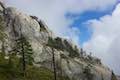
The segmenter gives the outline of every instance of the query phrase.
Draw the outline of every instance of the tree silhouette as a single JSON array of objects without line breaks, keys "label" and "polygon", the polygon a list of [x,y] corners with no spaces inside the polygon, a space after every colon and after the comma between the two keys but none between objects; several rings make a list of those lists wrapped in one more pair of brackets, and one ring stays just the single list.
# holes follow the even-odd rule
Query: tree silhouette
[{"label": "tree silhouette", "polygon": [[21,57],[24,58],[25,64],[32,65],[34,60],[32,56],[33,55],[33,51],[31,46],[29,42],[23,37],[17,40],[17,49],[19,54],[25,57]]},{"label": "tree silhouette", "polygon": [[54,41],[50,36],[48,42],[47,46],[50,46],[52,50],[52,59],[54,72],[54,80],[57,80],[57,76],[56,69],[55,60],[54,47],[55,42]]},{"label": "tree silhouette", "polygon": [[116,76],[112,70],[111,79],[112,80],[117,80]]},{"label": "tree silhouette", "polygon": [[102,80],[104,80],[103,75],[101,73]]},{"label": "tree silhouette", "polygon": [[17,44],[16,49],[17,53],[21,56],[20,61],[21,64],[22,62],[22,68],[24,77],[25,77],[26,65],[32,65],[34,60],[33,57],[33,52],[32,48],[30,44],[22,34],[21,27],[20,30],[21,34],[20,32],[20,39],[19,37],[16,41]]},{"label": "tree silhouette", "polygon": [[[55,38],[55,46],[54,47],[55,49],[63,51],[64,49],[64,47],[62,43],[62,39],[60,37],[56,37],[58,38]],[[62,80],[62,61],[61,52],[60,54],[60,72],[61,80]]]},{"label": "tree silhouette", "polygon": [[63,45],[64,51],[65,49],[68,53],[69,51],[69,57],[74,58],[75,57],[79,57],[79,53],[76,45],[74,48],[67,40],[64,40],[64,47]]},{"label": "tree silhouette", "polygon": [[4,31],[5,25],[3,21],[3,17],[1,15],[0,18],[0,40],[2,43],[2,49],[1,49],[3,54],[4,52],[5,54],[5,49],[4,45],[5,39],[7,36]]},{"label": "tree silhouette", "polygon": [[4,5],[1,1],[0,3],[1,7],[4,9],[5,9]]},{"label": "tree silhouette", "polygon": [[[53,56],[53,67],[54,67],[54,79],[57,80],[57,70],[56,71],[55,54],[54,54],[54,49],[57,49],[57,50],[63,50],[64,49],[62,45],[62,41],[61,38],[58,37],[54,39],[53,38],[49,37],[48,43],[47,46],[48,46],[52,48],[52,54],[53,54],[52,56]],[[62,72],[61,72],[62,73]],[[62,74],[61,75],[62,75]]]},{"label": "tree silhouette", "polygon": [[82,48],[81,47],[80,53],[83,58],[83,56],[84,52]]}]

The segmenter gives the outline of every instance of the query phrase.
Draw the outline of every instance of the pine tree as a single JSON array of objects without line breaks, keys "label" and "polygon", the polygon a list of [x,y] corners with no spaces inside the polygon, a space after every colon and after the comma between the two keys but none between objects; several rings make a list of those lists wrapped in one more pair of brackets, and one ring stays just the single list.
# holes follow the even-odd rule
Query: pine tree
[{"label": "pine tree", "polygon": [[5,53],[5,49],[4,44],[5,39],[7,36],[4,31],[5,25],[3,21],[3,17],[1,15],[0,17],[0,40],[2,43],[2,50],[1,48],[2,53]]},{"label": "pine tree", "polygon": [[[54,46],[55,44],[54,48],[58,50],[62,50],[63,52],[64,48],[64,47],[62,43],[62,39],[60,37],[56,37],[58,38],[55,38],[55,42]],[[62,75],[63,77],[62,72],[62,58],[60,55],[60,64],[59,62],[60,66],[59,70],[60,68],[60,73],[59,74],[61,78],[60,79],[62,80]],[[59,54],[61,55],[61,53]]]},{"label": "pine tree", "polygon": [[82,48],[81,49],[80,53],[83,58],[83,56],[84,52]]},{"label": "pine tree", "polygon": [[55,57],[54,50],[55,44],[54,46],[55,42],[50,36],[48,42],[47,46],[50,46],[52,49],[52,59],[54,72],[54,80],[57,80],[57,74],[56,71],[57,73],[56,68]]},{"label": "pine tree", "polygon": [[65,50],[70,53],[69,54],[68,56],[72,58],[73,58],[81,56],[79,55],[79,51],[76,45],[74,48],[71,44],[72,43],[70,43],[66,40],[63,41],[64,46],[64,50]]},{"label": "pine tree", "polygon": [[[47,46],[50,46],[52,49],[53,59],[54,73],[55,80],[57,79],[57,71],[56,66],[55,59],[54,55],[55,57],[54,50],[55,49],[63,51],[65,48],[65,46],[64,46],[61,38],[59,37],[57,37],[54,39],[50,37],[49,38]],[[62,66],[60,69],[60,75],[62,79]],[[61,56],[60,62],[60,66],[62,63],[61,62],[62,58]],[[76,55],[76,53],[72,48],[73,53],[75,53]],[[76,48],[75,49],[76,51]]]},{"label": "pine tree", "polygon": [[32,65],[34,60],[32,56],[33,56],[33,51],[31,46],[27,40],[26,41],[25,37],[21,37],[21,38],[17,40],[17,51],[20,56],[21,56],[21,60],[23,67],[23,71],[27,70],[26,69],[26,63],[28,65]]},{"label": "pine tree", "polygon": [[117,80],[116,76],[112,70],[111,79],[112,80]]},{"label": "pine tree", "polygon": [[2,2],[0,2],[1,7],[4,9],[5,9],[5,8]]},{"label": "pine tree", "polygon": [[104,79],[102,74],[101,73],[101,77],[102,79],[100,80],[104,80]]}]

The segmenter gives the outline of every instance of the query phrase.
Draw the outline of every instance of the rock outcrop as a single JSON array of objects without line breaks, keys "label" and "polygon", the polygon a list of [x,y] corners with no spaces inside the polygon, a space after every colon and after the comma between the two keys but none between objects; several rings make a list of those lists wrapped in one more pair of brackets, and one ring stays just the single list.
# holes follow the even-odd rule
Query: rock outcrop
[{"label": "rock outcrop", "polygon": [[[95,58],[89,55],[87,55],[81,54],[81,50],[78,49],[77,46],[76,46],[72,44],[67,40],[58,37],[54,37],[52,31],[50,31],[43,21],[39,20],[38,18],[34,16],[30,16],[26,14],[20,12],[16,9],[11,7],[4,7],[1,2],[0,5],[0,17],[4,18],[3,19],[2,21],[4,24],[4,32],[7,36],[4,41],[4,46],[0,40],[0,47],[1,49],[3,45],[5,50],[6,55],[11,53],[12,51],[16,50],[16,44],[17,46],[16,40],[18,39],[23,35],[30,44],[34,52],[33,56],[34,58],[34,65],[39,67],[43,66],[52,70],[53,69],[52,58],[52,48],[54,49],[56,66],[58,74],[62,72],[61,76],[67,76],[72,80],[111,80],[111,70],[103,65],[98,58]],[[48,45],[48,43],[52,43],[51,40],[52,39],[54,43],[53,45]]]}]

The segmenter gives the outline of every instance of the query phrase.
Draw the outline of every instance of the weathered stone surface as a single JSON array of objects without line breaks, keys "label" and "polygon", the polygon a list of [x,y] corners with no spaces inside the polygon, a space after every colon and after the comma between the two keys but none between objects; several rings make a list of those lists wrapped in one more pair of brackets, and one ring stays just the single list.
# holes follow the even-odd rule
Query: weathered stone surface
[{"label": "weathered stone surface", "polygon": [[120,76],[117,76],[117,79],[120,80]]},{"label": "weathered stone surface", "polygon": [[0,12],[3,12],[4,8],[5,8],[4,4],[0,2]]}]

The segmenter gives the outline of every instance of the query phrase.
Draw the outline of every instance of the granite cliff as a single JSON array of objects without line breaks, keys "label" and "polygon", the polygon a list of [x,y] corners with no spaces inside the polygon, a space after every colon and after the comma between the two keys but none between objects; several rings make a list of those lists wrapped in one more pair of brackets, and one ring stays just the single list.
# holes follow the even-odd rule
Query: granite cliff
[{"label": "granite cliff", "polygon": [[[93,57],[90,55],[85,54],[85,53],[82,49],[76,48],[78,47],[68,40],[58,37],[54,36],[54,35],[52,32],[42,20],[39,19],[35,16],[31,16],[18,11],[16,8],[11,7],[7,7],[0,3],[0,16],[1,18],[0,23],[2,23],[3,29],[0,30],[2,34],[3,33],[4,33],[6,37],[1,37],[3,39],[0,39],[0,51],[4,51],[4,52],[7,57],[10,53],[11,54],[17,50],[17,41],[21,36],[22,35],[31,46],[33,53],[32,57],[34,58],[34,63],[33,61],[34,66],[40,67],[44,67],[53,71],[53,61],[52,63],[53,57],[53,52],[54,50],[56,68],[57,74],[61,74],[63,76],[67,76],[71,79],[69,80],[111,80],[112,78],[112,72],[109,68],[105,66],[101,63],[100,59]],[[18,56],[20,54],[16,52]]]}]

